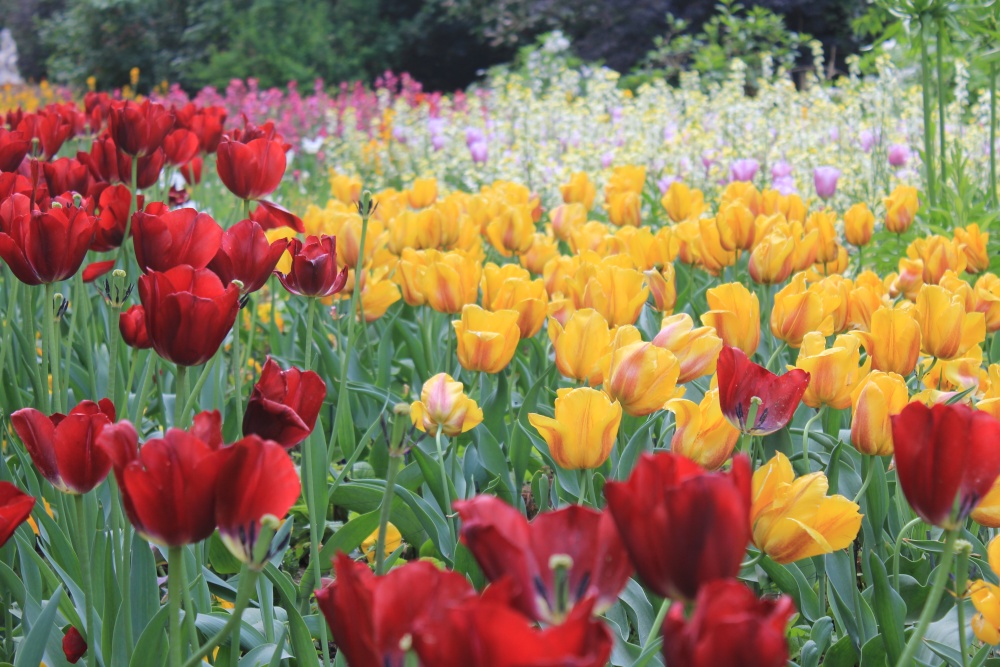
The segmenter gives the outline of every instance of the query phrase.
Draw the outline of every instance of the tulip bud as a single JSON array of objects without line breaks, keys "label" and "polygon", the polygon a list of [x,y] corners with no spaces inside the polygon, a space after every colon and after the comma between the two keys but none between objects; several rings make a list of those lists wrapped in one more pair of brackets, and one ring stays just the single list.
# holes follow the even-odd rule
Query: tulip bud
[{"label": "tulip bud", "polygon": [[483,413],[475,401],[465,394],[463,383],[454,381],[452,377],[445,373],[440,373],[427,380],[421,391],[421,400],[413,402],[409,409],[409,416],[414,426],[419,430],[427,433],[432,436],[436,436],[439,429],[448,437],[455,437],[472,429],[482,421]]}]

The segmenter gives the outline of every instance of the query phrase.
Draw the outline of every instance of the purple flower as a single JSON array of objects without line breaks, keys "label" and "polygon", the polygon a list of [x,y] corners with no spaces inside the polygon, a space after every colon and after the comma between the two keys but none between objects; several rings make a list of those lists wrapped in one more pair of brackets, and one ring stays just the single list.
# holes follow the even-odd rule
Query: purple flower
[{"label": "purple flower", "polygon": [[798,192],[794,179],[790,176],[784,176],[776,179],[772,182],[772,188],[779,192],[781,195],[786,196],[792,194],[797,194]]},{"label": "purple flower", "polygon": [[876,141],[876,134],[872,131],[867,129],[860,132],[859,139],[862,150],[866,153],[871,151]]},{"label": "purple flower", "polygon": [[431,142],[432,146],[435,151],[439,151],[443,149],[446,144],[446,140],[444,136],[440,134],[431,134]]},{"label": "purple flower", "polygon": [[473,162],[478,163],[486,163],[488,156],[488,147],[485,140],[472,142],[469,146],[469,148]]},{"label": "purple flower", "polygon": [[668,175],[657,181],[657,185],[661,194],[661,195],[666,194],[672,184],[681,180],[676,175]]},{"label": "purple flower", "polygon": [[788,177],[791,175],[793,168],[791,164],[784,160],[781,160],[772,165],[771,171],[772,179],[776,181],[780,179]]},{"label": "purple flower", "polygon": [[831,166],[822,166],[814,168],[814,184],[817,195],[824,199],[830,199],[836,192],[838,179],[841,173],[839,169]]},{"label": "purple flower", "polygon": [[829,130],[829,138],[831,142],[839,142],[840,136],[839,127],[835,126]]},{"label": "purple flower", "polygon": [[745,158],[733,162],[730,169],[730,181],[752,181],[759,169],[759,162],[751,158]]},{"label": "purple flower", "polygon": [[613,162],[614,158],[613,152],[606,152],[601,159],[601,163],[603,168],[607,168],[611,166]]},{"label": "purple flower", "polygon": [[910,149],[905,144],[893,144],[889,146],[888,153],[888,159],[891,166],[898,167],[904,167],[909,160],[911,155]]}]

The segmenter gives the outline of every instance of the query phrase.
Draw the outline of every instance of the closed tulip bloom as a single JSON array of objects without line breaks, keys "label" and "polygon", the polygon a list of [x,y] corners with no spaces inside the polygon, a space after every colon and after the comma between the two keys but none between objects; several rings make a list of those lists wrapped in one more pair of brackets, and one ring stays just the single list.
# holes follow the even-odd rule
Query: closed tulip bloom
[{"label": "closed tulip bloom", "polygon": [[612,350],[605,360],[604,389],[612,399],[618,402],[626,413],[633,416],[645,416],[663,408],[667,401],[674,397],[677,390],[676,384],[681,366],[671,351],[648,342],[636,342]]},{"label": "closed tulip bloom", "polygon": [[749,521],[751,478],[749,459],[742,455],[734,457],[732,470],[727,473],[705,471],[694,462],[673,453],[643,454],[627,482],[607,482],[604,488],[607,505],[638,574],[644,583],[658,595],[686,601],[694,600],[700,589],[712,581],[734,578],[738,574],[750,535]]},{"label": "closed tulip bloom", "polygon": [[527,251],[531,244],[536,228],[529,209],[524,206],[511,205],[505,207],[495,216],[490,220],[486,227],[485,236],[490,243],[502,256],[507,257]]},{"label": "closed tulip bloom", "polygon": [[672,221],[676,223],[699,217],[705,208],[704,197],[700,190],[692,188],[680,181],[673,181],[661,200],[661,204]]},{"label": "closed tulip bloom", "polygon": [[146,330],[153,347],[161,357],[179,365],[190,366],[204,364],[214,355],[232,327],[239,309],[239,290],[235,285],[223,286],[217,275],[206,269],[194,269],[187,265],[181,265],[164,272],[149,272],[139,278],[138,289],[146,320]]},{"label": "closed tulip bloom", "polygon": [[101,431],[116,420],[113,402],[106,398],[97,403],[87,400],[81,402],[66,415],[56,413],[49,417],[32,408],[24,408],[11,414],[11,424],[27,450],[38,472],[59,491],[76,495],[89,492],[104,480],[111,468],[111,461],[103,450],[96,446],[96,441]]},{"label": "closed tulip bloom", "polygon": [[987,273],[977,279],[974,288],[974,295],[976,302],[975,310],[984,314],[987,331],[992,333],[1000,329],[1000,278],[992,273]]},{"label": "closed tulip bloom", "polygon": [[51,194],[57,195],[69,192],[73,192],[85,195],[88,191],[88,186],[91,181],[90,171],[86,165],[74,159],[65,157],[49,162],[40,163]]},{"label": "closed tulip bloom", "polygon": [[86,652],[88,647],[86,641],[75,626],[71,626],[64,636],[62,642],[62,647],[65,658],[71,664],[76,664],[83,656]]},{"label": "closed tulip bloom", "polygon": [[439,373],[427,380],[421,389],[420,400],[413,402],[410,407],[410,415],[413,425],[421,431],[435,437],[439,430],[449,437],[455,437],[473,428],[483,421],[483,412],[474,400],[464,393],[464,385],[445,373]]},{"label": "closed tulip bloom", "polygon": [[779,453],[753,474],[753,499],[750,513],[754,544],[777,563],[785,564],[846,548],[854,541],[860,529],[862,517],[857,504],[840,495],[827,496],[829,485],[825,472],[815,472],[796,478],[790,462],[784,454]]},{"label": "closed tulip bloom", "polygon": [[953,271],[956,275],[966,270],[967,259],[965,254],[960,246],[950,239],[937,235],[933,235],[916,239],[907,247],[907,256],[912,259],[920,259],[923,264],[923,282],[934,285],[939,284],[946,271]]},{"label": "closed tulip bloom", "polygon": [[913,223],[916,213],[919,208],[918,189],[911,186],[899,185],[893,191],[889,197],[882,199],[886,209],[885,227],[887,231],[898,234],[905,233]]},{"label": "closed tulip bloom", "polygon": [[847,242],[859,248],[865,246],[870,242],[874,229],[874,215],[865,203],[856,203],[844,215],[844,234]]},{"label": "closed tulip bloom", "polygon": [[740,436],[740,431],[729,422],[722,413],[718,389],[712,389],[706,393],[699,404],[686,399],[672,399],[665,407],[675,415],[675,430],[670,445],[670,450],[695,462],[708,470],[717,470],[731,456]]},{"label": "closed tulip bloom", "polygon": [[958,227],[954,228],[955,244],[964,252],[966,259],[966,271],[975,274],[987,271],[990,265],[990,258],[988,250],[989,233],[981,231],[978,224],[973,223],[964,228]]},{"label": "closed tulip bloom", "polygon": [[437,180],[434,178],[418,178],[413,181],[410,189],[406,191],[408,202],[411,208],[416,209],[424,208],[431,205],[437,200],[438,190]]},{"label": "closed tulip bloom", "polygon": [[0,548],[8,541],[15,531],[29,516],[35,504],[35,498],[22,492],[14,485],[8,482],[0,481]]},{"label": "closed tulip bloom", "polygon": [[566,293],[577,309],[592,308],[602,314],[611,326],[619,326],[635,323],[649,294],[648,288],[644,286],[644,275],[637,270],[612,264],[613,257],[596,264],[590,263],[583,263],[573,277],[565,281]]},{"label": "closed tulip bloom", "polygon": [[110,133],[116,144],[123,152],[134,158],[146,156],[160,148],[167,134],[173,129],[175,122],[173,116],[163,105],[146,100],[142,102],[129,101],[114,103],[109,110],[108,125]]},{"label": "closed tulip bloom", "polygon": [[529,248],[518,257],[520,264],[534,275],[542,275],[550,261],[561,256],[557,240],[548,234],[541,232],[536,232],[532,237],[532,242]]},{"label": "closed tulip bloom", "polygon": [[125,343],[136,349],[148,349],[153,346],[146,327],[146,317],[144,308],[140,305],[134,305],[119,314],[119,330]]},{"label": "closed tulip bloom", "polygon": [[652,339],[652,344],[671,351],[677,359],[680,365],[677,382],[682,384],[707,375],[711,375],[715,372],[718,355],[724,343],[713,327],[694,327],[693,319],[686,312],[664,318],[659,333]]},{"label": "closed tulip bloom", "polygon": [[[384,543],[383,544],[383,559],[387,558],[398,548],[403,544],[403,536],[397,527],[389,521],[386,527]],[[370,565],[375,565],[377,558],[377,550],[380,533],[379,529],[376,529],[363,540],[360,546],[361,551]]]},{"label": "closed tulip bloom", "polygon": [[733,580],[708,583],[700,590],[695,602],[693,615],[686,619],[685,606],[682,602],[673,603],[663,625],[663,652],[668,666],[681,665],[685,667],[719,667],[723,666],[758,667],[785,667],[789,657],[786,635],[787,622],[796,612],[794,602],[787,596],[760,599],[742,582]]},{"label": "closed tulip bloom", "polygon": [[[994,645],[1000,644],[1000,587],[984,580],[977,580],[971,583],[969,591],[971,600],[978,613],[971,619],[971,626],[976,637],[984,643]],[[1000,539],[994,537],[987,546],[988,562],[995,575],[1000,570]]]},{"label": "closed tulip bloom", "polygon": [[653,308],[657,311],[669,315],[676,304],[677,294],[674,264],[664,264],[662,269],[651,268],[643,272],[646,279],[645,284],[653,298]]},{"label": "closed tulip bloom", "polygon": [[823,199],[828,199],[834,196],[836,192],[838,180],[841,174],[840,170],[831,166],[822,166],[814,168],[814,183],[817,196]]},{"label": "closed tulip bloom", "polygon": [[615,226],[637,226],[641,223],[642,207],[641,193],[629,191],[616,194],[610,200],[608,204],[608,218]]},{"label": "closed tulip bloom", "polygon": [[[509,576],[516,591],[512,603],[517,610],[534,620],[550,624],[562,623],[576,605],[586,600],[594,600],[593,614],[601,614],[614,604],[633,571],[612,516],[577,504],[539,514],[530,522],[517,510],[494,496],[480,495],[468,500],[455,502],[455,508],[462,520],[461,540],[470,550],[489,581],[494,582]],[[553,559],[565,569],[567,593],[561,600]]]},{"label": "closed tulip bloom", "polygon": [[754,355],[759,344],[760,332],[760,310],[757,296],[740,283],[726,283],[707,290],[706,296],[710,310],[702,315],[701,320],[703,324],[713,327],[725,345],[743,350],[746,355]]},{"label": "closed tulip bloom", "polygon": [[188,164],[197,154],[200,149],[200,143],[197,135],[189,130],[179,128],[173,130],[166,135],[162,144],[166,160],[171,165],[178,167]]},{"label": "closed tulip bloom", "polygon": [[898,374],[879,371],[873,371],[856,386],[852,392],[851,444],[862,454],[873,456],[891,456],[894,450],[893,446],[891,417],[900,413],[909,401],[909,393],[905,380]]},{"label": "closed tulip bloom", "polygon": [[720,209],[716,221],[719,231],[720,244],[726,251],[749,250],[754,246],[756,228],[755,224],[756,216],[743,201],[738,200]]},{"label": "closed tulip bloom", "polygon": [[552,228],[552,232],[557,239],[569,241],[572,232],[587,222],[587,208],[581,203],[568,203],[553,208],[549,213]]},{"label": "closed tulip bloom", "polygon": [[348,267],[344,266],[337,272],[336,238],[324,235],[319,237],[309,235],[304,243],[295,237],[288,242],[287,250],[291,257],[291,265],[286,273],[277,268],[276,273],[284,288],[293,294],[310,297],[327,297],[344,289],[348,275]]},{"label": "closed tulip bloom", "polygon": [[770,320],[770,327],[773,335],[793,348],[798,348],[806,334],[812,331],[818,331],[827,337],[834,332],[834,320],[831,305],[840,305],[828,303],[821,293],[807,288],[804,273],[794,275],[791,282],[775,294],[773,307]]},{"label": "closed tulip bloom", "polygon": [[586,308],[572,312],[564,327],[554,318],[550,318],[548,324],[548,335],[553,345],[556,366],[563,376],[580,382],[587,382],[592,386],[600,384],[602,380],[601,362],[611,341],[611,333],[607,322],[601,314],[592,309]]},{"label": "closed tulip bloom", "polygon": [[274,243],[270,243],[264,231],[259,224],[251,220],[242,220],[222,233],[218,250],[209,263],[208,268],[215,272],[226,285],[237,279],[243,284],[242,294],[250,294],[261,289],[273,272],[288,245],[287,239],[276,239]]},{"label": "closed tulip bloom", "polygon": [[286,155],[283,143],[275,138],[274,129],[245,143],[226,136],[217,146],[217,173],[227,189],[241,199],[248,200],[262,199],[277,189],[285,172],[286,166]]},{"label": "closed tulip bloom", "polygon": [[86,209],[73,206],[54,207],[46,211],[30,210],[30,200],[22,194],[14,194],[0,206],[0,256],[17,279],[28,285],[48,284],[65,280],[73,276],[79,269],[95,236],[96,222]]},{"label": "closed tulip bloom", "polygon": [[[761,366],[750,361],[746,354],[737,348],[725,346],[720,353],[717,368],[719,395],[722,412],[731,423],[742,432],[754,435],[766,435],[779,430],[789,423],[810,381],[809,373],[800,369],[794,369],[778,377]],[[755,397],[761,400],[754,423],[747,423],[750,417],[751,405]]]},{"label": "closed tulip bloom", "polygon": [[838,336],[831,347],[827,350],[825,336],[818,332],[809,332],[803,339],[797,358],[795,367],[805,371],[810,375],[810,382],[801,400],[808,406],[816,409],[825,406],[838,410],[850,407],[852,392],[858,384],[869,372],[870,361],[866,360],[865,364],[861,366],[860,357],[861,341],[858,337],[846,334]]},{"label": "closed tulip bloom", "polygon": [[[91,250],[102,252],[118,248],[123,241],[130,207],[132,203],[132,194],[126,186],[120,184],[110,186],[104,189],[99,196],[97,209],[100,211],[96,221],[95,237],[91,245]],[[137,199],[137,206],[141,210],[145,198],[140,194]]]},{"label": "closed tulip bloom", "polygon": [[898,272],[892,272],[886,276],[885,281],[891,298],[896,298],[901,295],[911,301],[915,301],[920,290],[924,284],[923,278],[924,272],[923,261],[918,259],[901,258],[898,263]]},{"label": "closed tulip bloom", "polygon": [[921,336],[920,325],[911,313],[912,307],[903,305],[895,307],[883,306],[871,314],[871,332],[854,332],[861,340],[871,361],[872,369],[897,374],[903,376],[909,375],[914,369],[918,360],[921,347]]},{"label": "closed tulip bloom", "polygon": [[443,252],[428,249],[425,253],[425,265],[416,269],[414,273],[415,285],[420,292],[425,303],[438,312],[453,314],[460,312],[467,304],[475,303],[478,297],[478,289],[482,273],[482,265],[478,258],[470,254],[459,251]]},{"label": "closed tulip bloom", "polygon": [[31,138],[27,133],[12,131],[2,128],[0,132],[0,171],[7,172],[15,172],[21,164],[31,147]]},{"label": "closed tulip bloom", "polygon": [[530,338],[537,334],[545,320],[547,311],[548,297],[542,279],[531,280],[527,271],[517,265],[509,264],[502,267],[489,263],[483,267],[483,275],[481,282],[484,306],[489,310],[500,310],[507,309],[516,310],[519,314],[518,324],[522,339]]},{"label": "closed tulip bloom", "polygon": [[272,440],[287,448],[292,448],[305,440],[313,431],[318,415],[326,396],[326,384],[318,374],[310,370],[303,371],[294,367],[284,370],[269,356],[264,365],[260,377],[254,386],[244,414],[243,436],[256,435],[266,440]]},{"label": "closed tulip bloom", "polygon": [[586,387],[577,389],[563,388],[558,390],[554,406],[554,419],[534,412],[528,415],[529,422],[547,443],[551,456],[560,467],[569,470],[598,468],[608,459],[616,438],[622,415],[622,407],[617,401],[613,402],[604,392]]},{"label": "closed tulip bloom", "polygon": [[610,201],[616,194],[624,192],[630,192],[641,193],[644,187],[646,176],[646,168],[641,166],[633,165],[623,165],[614,168],[613,172],[608,180],[605,191],[605,197],[606,201]]},{"label": "closed tulip bloom", "polygon": [[560,193],[563,200],[566,204],[576,203],[580,203],[588,210],[592,209],[594,200],[596,196],[596,189],[586,172],[575,172],[571,177],[568,183],[560,185]]},{"label": "closed tulip bloom", "polygon": [[703,268],[714,276],[719,276],[726,267],[735,265],[737,260],[737,252],[726,247],[736,243],[730,239],[725,239],[715,219],[709,218],[700,218],[697,223],[699,232],[696,242],[697,254]]},{"label": "closed tulip bloom", "polygon": [[147,207],[146,212],[137,212],[133,218],[134,247],[138,266],[145,272],[154,271],[163,272],[180,265],[188,265],[196,269],[205,269],[219,250],[224,231],[212,217],[193,208],[168,210],[157,202]]},{"label": "closed tulip bloom", "polygon": [[927,355],[941,359],[948,360],[961,356],[967,350],[985,341],[985,318],[983,313],[967,313],[962,298],[952,294],[942,287],[934,285],[924,285],[918,295],[916,305],[912,313],[920,328],[922,349]]},{"label": "closed tulip bloom", "polygon": [[518,325],[519,314],[513,310],[487,311],[474,304],[468,304],[462,308],[460,320],[451,321],[457,335],[457,353],[460,364],[467,370],[497,373],[504,369],[510,362],[516,350],[520,337]]},{"label": "closed tulip bloom", "polygon": [[385,314],[389,307],[401,299],[401,293],[398,285],[385,277],[389,269],[385,266],[381,266],[373,270],[362,273],[361,297],[357,306],[357,314],[360,318],[363,309],[364,319],[368,324],[380,318]]},{"label": "closed tulip bloom", "polygon": [[772,233],[761,240],[752,251],[748,263],[749,274],[756,283],[769,285],[781,283],[790,276],[794,268],[793,264],[795,244],[794,240],[780,233]]}]

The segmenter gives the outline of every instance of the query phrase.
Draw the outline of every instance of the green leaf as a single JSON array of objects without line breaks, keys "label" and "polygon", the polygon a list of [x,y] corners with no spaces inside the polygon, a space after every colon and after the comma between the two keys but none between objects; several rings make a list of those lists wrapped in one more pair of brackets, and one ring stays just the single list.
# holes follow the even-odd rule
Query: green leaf
[{"label": "green leaf", "polygon": [[227,548],[216,531],[209,539],[208,546],[208,557],[213,569],[219,574],[234,574],[240,571],[242,564],[240,560]]},{"label": "green leaf", "polygon": [[165,628],[170,611],[169,606],[163,606],[143,629],[132,655],[129,667],[150,667],[164,664],[167,654],[167,640]]},{"label": "green leaf", "polygon": [[[373,480],[360,481],[343,483],[332,492],[330,499],[337,506],[362,514],[377,510],[381,502],[384,492],[384,483]],[[421,544],[427,537],[423,527],[413,512],[398,495],[392,500],[391,521],[400,531],[406,541],[411,544]]]},{"label": "green leaf", "polygon": [[885,651],[890,664],[896,664],[903,651],[905,645],[904,626],[907,608],[906,604],[897,592],[891,587],[884,564],[875,552],[871,552],[868,557],[873,578],[873,609]]},{"label": "green leaf", "polygon": [[313,643],[313,639],[302,617],[296,608],[294,597],[286,597],[286,592],[281,582],[275,580],[275,574],[279,571],[265,568],[264,574],[275,583],[275,590],[278,591],[282,606],[286,610],[291,646],[293,655],[298,661],[298,665],[311,665],[316,663],[316,651]]},{"label": "green leaf", "polygon": [[355,549],[370,535],[379,528],[379,510],[374,510],[365,514],[360,515],[349,521],[333,534],[331,538],[323,545],[319,557],[322,565],[326,564],[325,569],[329,569],[329,563],[339,550],[349,555]]},{"label": "green leaf", "polygon": [[866,642],[862,648],[861,655],[860,667],[890,667],[883,642],[876,636]]},{"label": "green leaf", "polygon": [[823,667],[855,667],[859,657],[849,636],[843,636],[835,643],[825,655],[823,661]]},{"label": "green leaf", "polygon": [[14,667],[37,667],[43,659],[48,639],[54,632],[61,636],[61,630],[55,623],[56,614],[63,594],[63,589],[60,585],[43,607],[40,614],[32,621],[31,628],[20,647],[15,658]]},{"label": "green leaf", "polygon": [[818,619],[820,615],[818,596],[806,580],[798,566],[793,563],[783,566],[764,556],[759,564],[781,591],[793,597],[796,607],[805,618],[811,621]]}]

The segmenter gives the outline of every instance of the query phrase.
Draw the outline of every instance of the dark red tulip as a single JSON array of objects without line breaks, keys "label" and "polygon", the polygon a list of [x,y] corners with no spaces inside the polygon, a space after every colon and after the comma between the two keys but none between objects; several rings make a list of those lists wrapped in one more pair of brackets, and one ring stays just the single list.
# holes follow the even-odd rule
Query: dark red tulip
[{"label": "dark red tulip", "polygon": [[[763,367],[750,361],[743,351],[734,347],[724,346],[719,355],[717,368],[718,376],[719,398],[722,411],[728,421],[743,432],[755,435],[766,435],[782,429],[791,419],[810,381],[809,373],[800,369],[794,369],[780,376],[775,375]],[[752,398],[761,398],[754,424],[747,424]]]},{"label": "dark red tulip", "polygon": [[304,244],[298,239],[294,238],[289,241],[288,250],[292,258],[291,267],[289,273],[276,272],[283,286],[291,293],[302,296],[319,297],[326,297],[341,291],[345,286],[348,275],[348,268],[346,264],[338,273],[337,266],[336,243],[335,237],[324,235],[320,237],[308,236]]},{"label": "dark red tulip", "polygon": [[106,453],[95,444],[102,430],[115,421],[115,408],[111,401],[106,398],[97,403],[87,400],[80,403],[66,415],[56,413],[50,417],[33,408],[27,408],[16,411],[11,415],[11,422],[41,475],[60,491],[73,494],[87,493],[103,481],[110,470],[111,462]]},{"label": "dark red tulip", "polygon": [[97,134],[104,128],[106,118],[112,105],[115,104],[115,100],[106,92],[92,92],[85,93],[84,100],[84,108],[87,122],[92,133]]},{"label": "dark red tulip", "polygon": [[146,328],[146,317],[144,308],[137,304],[120,313],[119,320],[119,330],[125,343],[134,349],[148,349],[152,347],[152,342],[149,337]]},{"label": "dark red tulip", "polygon": [[149,272],[139,278],[138,287],[141,302],[145,311],[147,332],[155,350],[161,357],[178,365],[191,366],[205,363],[214,355],[232,327],[239,309],[239,289],[234,285],[224,287],[217,275],[206,269],[195,269],[187,265],[181,265],[164,272]]},{"label": "dark red tulip", "polygon": [[56,155],[63,144],[69,137],[73,128],[60,114],[43,110],[33,114],[26,114],[16,126],[17,131],[25,135],[28,139],[37,149],[28,148],[32,153],[44,160],[49,160]]},{"label": "dark red tulip", "polygon": [[751,533],[749,519],[751,488],[750,462],[745,455],[735,455],[730,473],[715,472],[709,473],[685,457],[666,452],[660,454],[643,456],[626,482],[607,482],[604,488],[608,511],[612,514],[623,542],[640,577],[657,594],[664,597],[693,600],[701,586],[711,581],[737,576]]},{"label": "dark red tulip", "polygon": [[0,481],[0,548],[8,541],[16,529],[28,518],[35,504],[35,497],[24,493],[11,483]]},{"label": "dark red tulip", "polygon": [[86,641],[75,626],[70,626],[70,628],[63,637],[62,644],[63,651],[66,659],[70,664],[76,664],[83,656],[86,653],[88,646]]},{"label": "dark red tulip", "polygon": [[89,153],[78,152],[77,159],[82,163],[87,165],[94,179],[114,184],[119,183],[130,182],[131,176],[130,170],[120,174],[119,167],[118,150],[112,138],[106,133],[93,140]]},{"label": "dark red tulip", "polygon": [[243,220],[223,232],[218,251],[208,265],[222,280],[225,285],[237,279],[243,283],[242,293],[247,294],[252,293],[262,288],[273,272],[288,244],[287,239],[278,239],[273,243],[269,242],[263,228],[252,220]]},{"label": "dark red tulip", "polygon": [[162,546],[181,546],[198,542],[210,536],[215,529],[215,512],[219,474],[229,454],[220,448],[222,434],[214,432],[219,423],[217,412],[196,415],[192,429],[187,431],[171,427],[162,438],[149,439],[139,450],[137,433],[130,422],[123,421],[104,429],[98,439],[99,446],[105,449],[111,458],[127,516],[137,532],[150,541]]},{"label": "dark red tulip", "polygon": [[142,102],[128,101],[114,103],[109,110],[109,132],[119,149],[133,157],[143,157],[151,154],[161,147],[166,136],[174,126],[174,116],[162,105],[146,100]]},{"label": "dark red tulip", "polygon": [[181,175],[189,185],[199,185],[202,179],[203,164],[204,160],[201,156],[196,156],[187,163],[181,166],[180,171]]},{"label": "dark red tulip", "polygon": [[[466,501],[458,501],[454,505],[462,519],[461,540],[468,547],[490,582],[509,576],[517,590],[513,605],[522,613],[537,621],[559,624],[580,601],[592,599],[596,603],[595,613],[602,613],[617,601],[618,595],[627,583],[633,569],[610,514],[575,505],[537,515],[530,524],[521,513],[494,496],[480,495]],[[556,580],[564,576],[567,589],[561,600]],[[553,568],[557,562],[565,566],[565,571],[557,576]]]},{"label": "dark red tulip", "polygon": [[[138,159],[136,188],[143,189],[151,187],[157,183],[165,162],[165,155],[161,148],[146,156]],[[119,151],[118,156],[118,170],[124,181],[130,181],[132,158],[126,154]]]},{"label": "dark red tulip", "polygon": [[6,210],[14,211],[9,216],[0,210],[0,254],[16,277],[25,284],[34,285],[57,282],[70,278],[78,271],[95,236],[96,221],[85,209],[73,206],[55,207],[45,211],[25,211],[31,204],[23,195],[16,194],[3,203],[12,206]]},{"label": "dark red tulip", "polygon": [[115,260],[106,260],[88,264],[84,269],[82,273],[82,279],[84,283],[89,283],[106,274],[114,268]]},{"label": "dark red tulip", "polygon": [[891,417],[897,477],[908,502],[919,517],[929,524],[950,529],[958,528],[990,489],[1000,473],[1000,421],[985,412],[977,411],[961,404],[949,405],[939,404],[930,409],[918,401],[906,406],[900,414]]},{"label": "dark red tulip", "polygon": [[199,139],[201,150],[206,153],[214,153],[222,137],[223,127],[227,114],[225,108],[217,106],[197,107],[194,103],[189,103],[180,109],[174,110],[178,126],[192,131]]},{"label": "dark red tulip", "polygon": [[272,358],[268,357],[248,402],[243,421],[243,435],[254,435],[277,442],[287,448],[294,447],[306,439],[312,431],[326,395],[326,384],[314,371],[302,371],[293,367],[283,371]]},{"label": "dark red tulip", "polygon": [[175,129],[164,137],[163,147],[167,162],[174,166],[182,166],[191,161],[197,154],[200,148],[199,138],[192,132],[185,129]]},{"label": "dark red tulip", "polygon": [[191,208],[168,210],[157,201],[145,210],[134,213],[132,226],[136,259],[141,271],[165,271],[177,266],[185,264],[197,269],[205,269],[219,250],[223,231],[211,216]]},{"label": "dark red tulip", "polygon": [[28,178],[18,173],[8,172],[4,172],[0,174],[0,202],[6,200],[15,193],[24,195],[30,197],[32,190],[32,185]]},{"label": "dark red tulip", "polygon": [[49,192],[54,195],[72,192],[87,195],[90,181],[90,173],[87,166],[75,159],[65,157],[49,162],[43,163],[42,166]]},{"label": "dark red tulip", "polygon": [[190,201],[190,197],[188,191],[182,188],[181,189],[171,186],[168,193],[168,203],[171,208],[176,208],[182,206]]},{"label": "dark red tulip", "polygon": [[400,645],[406,637],[411,642],[428,626],[445,623],[448,609],[476,596],[475,591],[462,574],[442,570],[427,562],[417,561],[393,569],[384,576],[375,577],[367,564],[355,562],[340,552],[335,559],[336,579],[316,592],[317,603],[332,631],[334,640],[351,667],[403,667],[406,651]]},{"label": "dark red tulip", "polygon": [[250,219],[258,223],[265,230],[283,227],[288,227],[293,229],[300,234],[305,232],[304,225],[301,219],[293,213],[278,205],[265,200],[258,201],[258,206],[251,211],[250,215]]},{"label": "dark red tulip", "polygon": [[278,545],[258,545],[257,540],[261,534],[262,520],[266,517],[284,518],[299,496],[302,487],[296,468],[290,457],[281,445],[255,436],[249,436],[227,448],[228,457],[221,469],[217,491],[216,521],[222,541],[241,561],[259,569],[273,554]]},{"label": "dark red tulip", "polygon": [[23,161],[31,146],[31,138],[22,132],[0,129],[0,171],[7,172],[12,172],[16,171]]},{"label": "dark red tulip", "polygon": [[[119,247],[124,239],[131,202],[132,195],[128,187],[122,184],[117,184],[105,188],[101,193],[98,200],[98,207],[99,211],[95,238],[90,249],[100,252],[108,251]],[[140,194],[137,199],[137,205],[140,211],[144,203],[144,197]]]},{"label": "dark red tulip", "polygon": [[240,141],[224,137],[217,148],[217,172],[224,185],[239,198],[247,200],[258,200],[270,194],[278,187],[286,169],[286,158],[284,146],[279,140],[273,139],[273,129],[271,136],[262,136],[244,143]]}]

